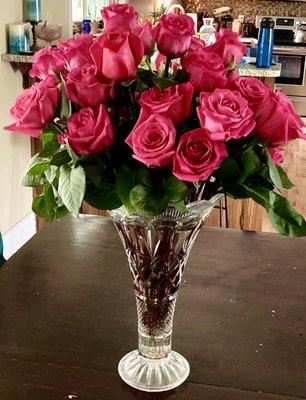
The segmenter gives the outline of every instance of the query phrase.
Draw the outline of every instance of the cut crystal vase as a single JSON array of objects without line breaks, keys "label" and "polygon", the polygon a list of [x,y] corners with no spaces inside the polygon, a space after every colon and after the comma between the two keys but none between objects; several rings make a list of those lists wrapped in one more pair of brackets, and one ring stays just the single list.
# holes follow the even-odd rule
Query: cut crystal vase
[{"label": "cut crystal vase", "polygon": [[124,246],[132,276],[134,285],[138,318],[138,349],[129,353],[122,358],[118,366],[118,371],[122,379],[129,385],[140,390],[152,392],[159,392],[173,389],[185,381],[189,374],[190,368],[187,360],[181,355],[171,349],[171,345],[174,311],[180,285],[188,257],[203,222],[211,212],[222,195],[218,195],[208,201],[204,200],[187,205],[187,212],[182,214],[173,207],[168,207],[164,213],[155,217],[150,217],[143,215],[127,214],[123,207],[109,212],[112,218]]}]

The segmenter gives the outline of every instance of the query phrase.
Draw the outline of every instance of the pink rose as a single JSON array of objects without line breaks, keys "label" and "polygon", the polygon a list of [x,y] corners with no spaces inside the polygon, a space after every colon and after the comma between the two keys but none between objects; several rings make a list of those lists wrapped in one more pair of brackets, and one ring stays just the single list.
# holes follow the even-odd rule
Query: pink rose
[{"label": "pink rose", "polygon": [[141,97],[139,102],[143,109],[148,114],[158,113],[163,115],[166,117],[171,119],[174,125],[179,125],[189,117],[192,110],[193,88],[192,84],[188,82],[189,83],[178,84],[167,88],[161,91],[158,87],[154,87],[142,93]]},{"label": "pink rose", "polygon": [[247,46],[241,42],[239,39],[241,35],[235,33],[228,29],[221,29],[216,35],[216,42],[206,48],[214,54],[218,54],[223,61],[225,66],[231,69],[235,69],[239,65],[242,58],[246,52]]},{"label": "pink rose", "polygon": [[152,31],[152,25],[149,21],[144,24],[138,24],[136,29],[136,33],[142,41],[144,49],[144,54],[147,55],[151,54],[154,50],[155,43],[153,38]]},{"label": "pink rose", "polygon": [[210,133],[204,129],[200,128],[195,130],[187,132],[181,136],[174,158],[173,169],[173,173],[178,179],[191,182],[195,182],[209,178],[213,171],[217,169],[221,163],[223,158],[226,158],[228,154],[224,142],[211,140],[208,133]]},{"label": "pink rose", "polygon": [[268,150],[268,152],[274,164],[278,165],[283,163],[283,155],[280,149],[278,148],[273,147],[269,147]]},{"label": "pink rose", "polygon": [[184,54],[188,49],[190,45],[192,37],[194,33],[194,23],[191,17],[184,14],[176,15],[178,14],[170,13],[162,16],[159,22],[153,29],[153,36],[157,44],[159,51],[164,55],[170,58],[178,58],[184,55]]},{"label": "pink rose", "polygon": [[40,50],[35,53],[33,57],[33,63],[32,68],[29,73],[32,78],[38,78],[42,80],[47,78],[50,75],[54,74],[54,72],[62,72],[65,64],[65,60],[58,49],[50,46],[46,46]]},{"label": "pink rose", "polygon": [[67,140],[75,152],[85,155],[92,154],[99,154],[113,143],[114,137],[114,132],[112,124],[106,108],[102,103],[98,108],[93,109],[89,107],[83,108],[77,113],[72,115],[68,120],[68,132],[59,141]]},{"label": "pink rose", "polygon": [[105,82],[99,77],[96,65],[87,64],[73,70],[67,75],[66,86],[66,92],[68,97],[71,101],[76,103],[84,107],[94,107],[102,103],[104,103],[109,99],[111,87],[109,83]]},{"label": "pink rose", "polygon": [[10,113],[12,117],[16,122],[9,126],[5,127],[6,130],[20,132],[33,137],[39,137],[45,127],[55,118],[56,108],[60,101],[60,92],[57,86],[57,82],[54,76],[51,75],[45,80],[35,84],[28,89],[24,90],[20,96],[18,96],[13,107],[11,108]]},{"label": "pink rose", "polygon": [[134,31],[136,28],[138,18],[138,14],[132,6],[128,3],[124,4],[112,4],[107,7],[104,7],[101,11],[105,31],[121,28],[124,30]]},{"label": "pink rose", "polygon": [[94,41],[93,35],[88,34],[84,34],[82,35],[76,36],[66,41],[62,42],[58,41],[58,48],[61,55],[64,59],[66,63],[68,70],[72,70],[73,69],[81,66],[85,64],[92,63],[92,61],[90,53],[90,49]]},{"label": "pink rose", "polygon": [[176,132],[175,128],[171,120],[159,114],[153,114],[148,117],[145,114],[141,113],[139,120],[134,128],[126,140],[126,142],[134,151],[133,157],[150,167],[159,167],[166,166],[172,163],[175,148]]},{"label": "pink rose", "polygon": [[212,54],[205,49],[204,49],[193,52],[188,52],[183,61],[183,69],[190,74],[190,81],[193,85],[196,92],[205,91],[211,91],[217,88],[224,88],[227,83],[227,70],[224,66],[223,62],[217,54]]},{"label": "pink rose", "polygon": [[208,135],[212,140],[224,140],[237,139],[249,135],[253,130],[255,126],[255,122],[253,119],[253,113],[248,106],[248,102],[244,99],[238,91],[232,91],[228,89],[217,89],[212,93],[206,93],[202,92],[200,95],[200,105],[197,109],[197,113],[202,127],[207,129]]},{"label": "pink rose", "polygon": [[189,47],[188,50],[187,54],[194,52],[196,52],[204,49],[206,46],[205,42],[201,39],[197,37],[193,36],[191,39],[191,42]]},{"label": "pink rose", "polygon": [[105,33],[100,36],[92,46],[91,53],[93,59],[100,73],[107,79],[117,81],[123,81],[135,78],[137,66],[138,66],[142,59],[144,52],[143,46],[141,40],[132,32],[118,30],[120,31],[113,31],[109,33]]},{"label": "pink rose", "polygon": [[292,140],[299,138],[306,139],[306,135],[302,129],[305,125],[301,118],[296,114],[290,100],[281,92],[279,91],[274,94],[271,93],[270,100],[258,109],[256,116],[256,132],[261,139],[271,145],[276,146],[280,146]]},{"label": "pink rose", "polygon": [[256,112],[259,106],[263,105],[268,99],[269,101],[271,91],[267,85],[263,83],[258,79],[254,77],[246,77],[240,76],[233,72],[228,82],[227,87],[233,90],[238,90],[241,94],[248,102],[249,106],[256,116]]}]

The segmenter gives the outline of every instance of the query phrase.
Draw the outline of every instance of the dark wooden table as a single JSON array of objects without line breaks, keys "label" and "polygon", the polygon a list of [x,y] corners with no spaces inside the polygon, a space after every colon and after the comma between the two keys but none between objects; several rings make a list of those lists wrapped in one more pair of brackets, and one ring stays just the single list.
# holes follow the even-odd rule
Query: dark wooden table
[{"label": "dark wooden table", "polygon": [[103,400],[159,399],[192,400],[294,400],[306,398],[306,348],[305,344],[306,308],[306,239],[288,239],[277,235],[204,228],[197,241],[189,262],[177,307],[173,347],[187,357],[191,366],[191,373],[187,383],[174,391],[162,394],[148,394],[131,389],[121,381],[117,373],[117,363],[123,355],[137,346],[136,319],[132,285],[124,254],[115,230],[107,217],[83,217],[63,220],[47,226],[7,263],[0,273],[0,400],[98,399]]}]

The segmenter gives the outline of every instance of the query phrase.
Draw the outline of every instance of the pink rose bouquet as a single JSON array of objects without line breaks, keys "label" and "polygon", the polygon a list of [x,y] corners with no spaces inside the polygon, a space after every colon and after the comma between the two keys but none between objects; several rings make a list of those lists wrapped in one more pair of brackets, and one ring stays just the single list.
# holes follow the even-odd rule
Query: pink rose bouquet
[{"label": "pink rose bouquet", "polygon": [[113,4],[101,10],[105,31],[97,38],[91,35],[81,35],[64,42],[59,42],[56,48],[47,47],[35,54],[31,76],[41,80],[17,98],[10,112],[15,123],[5,128],[41,139],[43,149],[31,161],[21,181],[27,186],[43,186],[42,194],[33,201],[33,210],[42,217],[51,220],[69,213],[77,214],[84,200],[96,208],[110,210],[124,206],[129,213],[161,214],[170,205],[183,214],[186,210],[186,205],[195,201],[209,200],[219,193],[235,198],[252,198],[266,209],[276,229],[283,234],[293,236],[306,236],[306,223],[282,195],[283,191],[293,186],[281,166],[284,147],[289,141],[306,138],[303,121],[295,112],[289,99],[280,92],[272,93],[270,89],[255,78],[240,77],[233,71],[246,51],[237,34],[223,29],[217,34],[215,43],[209,46],[193,36],[194,26],[192,19],[186,15],[166,14],[154,27],[150,23],[140,24],[137,13],[130,4]]}]

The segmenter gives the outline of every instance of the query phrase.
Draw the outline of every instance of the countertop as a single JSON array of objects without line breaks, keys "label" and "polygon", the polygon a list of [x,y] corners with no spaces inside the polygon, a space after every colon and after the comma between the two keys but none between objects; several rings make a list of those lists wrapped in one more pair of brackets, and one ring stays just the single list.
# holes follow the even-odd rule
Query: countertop
[{"label": "countertop", "polygon": [[256,58],[247,58],[247,63],[239,65],[236,70],[237,73],[242,76],[250,76],[262,78],[272,78],[279,77],[281,74],[281,64],[277,63],[273,65],[269,68],[257,68],[255,64],[256,60]]},{"label": "countertop", "polygon": [[278,235],[208,228],[203,228],[192,251],[180,292],[175,319],[173,348],[186,356],[191,366],[191,373],[186,383],[175,390],[164,394],[146,394],[130,388],[120,380],[117,371],[117,363],[123,355],[137,347],[136,310],[131,278],[123,250],[115,229],[108,218],[88,216],[57,221],[43,229],[0,269],[0,368],[1,400],[59,400],[63,399],[84,400],[155,400],[306,400],[306,353],[305,349],[306,327],[306,240],[285,238]]}]

